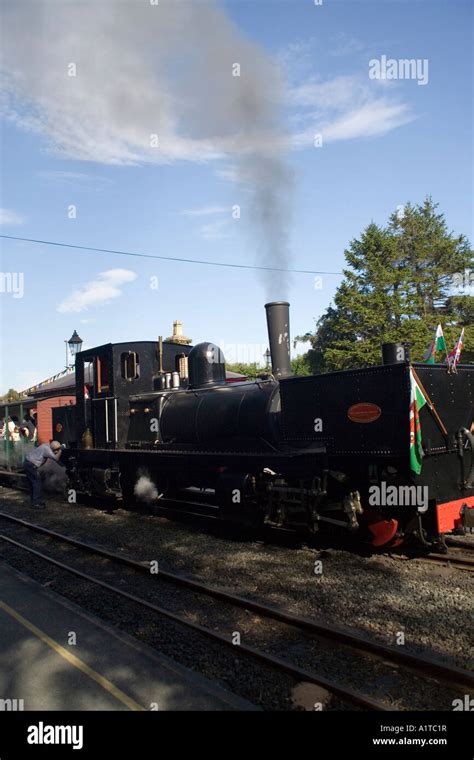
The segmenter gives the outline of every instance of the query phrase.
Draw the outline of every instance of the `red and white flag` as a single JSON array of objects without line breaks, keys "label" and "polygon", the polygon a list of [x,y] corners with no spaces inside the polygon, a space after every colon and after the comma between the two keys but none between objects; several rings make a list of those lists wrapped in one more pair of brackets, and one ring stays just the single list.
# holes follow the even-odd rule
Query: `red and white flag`
[{"label": "red and white flag", "polygon": [[455,368],[460,359],[461,354],[463,346],[464,332],[464,328],[463,328],[460,336],[457,342],[452,350],[448,355],[446,361],[451,368]]}]

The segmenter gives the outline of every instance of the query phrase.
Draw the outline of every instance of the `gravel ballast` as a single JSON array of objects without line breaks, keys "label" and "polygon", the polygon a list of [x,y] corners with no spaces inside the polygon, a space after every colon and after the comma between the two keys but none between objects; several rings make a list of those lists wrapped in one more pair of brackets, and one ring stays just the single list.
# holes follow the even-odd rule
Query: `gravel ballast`
[{"label": "gravel ballast", "polygon": [[[294,541],[282,543],[277,535],[266,543],[200,521],[173,522],[158,516],[133,513],[120,509],[112,513],[51,500],[44,512],[32,512],[25,494],[0,488],[1,509],[22,518],[146,561],[157,560],[161,569],[182,573],[226,590],[284,608],[288,611],[360,630],[394,646],[404,634],[406,651],[429,653],[448,663],[469,669],[473,665],[470,653],[473,604],[471,574],[452,567],[428,565],[417,560],[379,555],[365,556],[339,549],[318,550]],[[364,682],[370,693],[379,698],[389,695],[394,708],[448,709],[457,692],[441,694],[435,683],[426,687],[414,676],[401,688],[393,673],[362,663],[353,670],[352,687]],[[276,697],[274,685],[267,693],[262,679],[255,691],[264,691],[262,705],[271,709],[286,709],[304,704],[293,691],[291,697],[287,688],[283,699]],[[337,680],[338,658],[341,671],[348,666],[344,655],[331,656],[320,647],[316,661],[318,671]],[[268,631],[259,632],[248,614],[242,613],[233,623],[238,631],[255,636],[258,644],[263,644]],[[292,641],[287,656],[302,667],[310,667],[305,646]],[[215,612],[204,612],[204,624],[210,623]],[[473,536],[467,536],[463,541],[467,547],[473,545]],[[7,562],[9,550],[0,549]]]}]

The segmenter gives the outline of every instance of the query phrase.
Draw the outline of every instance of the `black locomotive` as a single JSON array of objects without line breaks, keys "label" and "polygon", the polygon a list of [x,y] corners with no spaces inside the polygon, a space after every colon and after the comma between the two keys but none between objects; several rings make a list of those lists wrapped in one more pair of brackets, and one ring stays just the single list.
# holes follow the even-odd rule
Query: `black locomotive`
[{"label": "black locomotive", "polygon": [[[265,523],[282,527],[306,527],[312,531],[330,529],[357,534],[378,546],[391,546],[411,535],[426,543],[438,541],[444,533],[474,522],[474,366],[460,365],[454,373],[442,365],[411,364],[404,344],[385,344],[383,364],[370,368],[296,377],[291,372],[288,302],[267,303],[266,308],[273,372],[253,382],[226,383],[225,360],[218,346],[205,342],[193,347],[164,343],[109,344],[81,352],[76,356],[76,405],[53,409],[53,436],[68,445],[64,453],[71,487],[86,493],[118,496],[132,503],[145,490],[152,500],[160,498],[198,499],[218,505],[224,518],[250,525]],[[411,394],[414,376],[428,398],[419,415],[422,442],[420,473],[413,470],[414,423]]]}]

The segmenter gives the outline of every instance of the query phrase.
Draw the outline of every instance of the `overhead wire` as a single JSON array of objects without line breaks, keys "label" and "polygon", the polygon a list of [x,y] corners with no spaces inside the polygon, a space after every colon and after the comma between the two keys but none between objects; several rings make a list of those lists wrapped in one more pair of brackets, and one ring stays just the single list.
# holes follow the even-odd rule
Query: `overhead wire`
[{"label": "overhead wire", "polygon": [[343,272],[312,270],[266,266],[207,260],[173,256],[167,256],[156,254],[148,254],[139,252],[102,248],[55,241],[37,239],[0,234],[1,239],[17,241],[74,249],[89,252],[96,252],[124,256],[143,258],[147,259],[196,264],[209,266],[281,272],[292,274],[329,275],[342,276]]}]

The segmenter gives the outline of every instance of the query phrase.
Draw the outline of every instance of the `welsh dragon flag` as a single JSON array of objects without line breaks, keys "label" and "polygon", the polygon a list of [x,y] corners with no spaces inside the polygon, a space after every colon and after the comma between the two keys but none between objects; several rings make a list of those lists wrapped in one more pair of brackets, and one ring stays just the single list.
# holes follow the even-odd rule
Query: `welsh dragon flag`
[{"label": "welsh dragon flag", "polygon": [[426,363],[433,364],[435,363],[435,356],[436,352],[442,350],[446,351],[446,345],[443,332],[441,325],[438,325],[433,340],[423,358]]},{"label": "welsh dragon flag", "polygon": [[412,369],[410,369],[410,381],[411,385],[410,400],[410,469],[419,475],[421,472],[423,452],[421,441],[421,430],[419,417],[419,413],[422,408],[427,402],[425,395],[414,377]]}]

